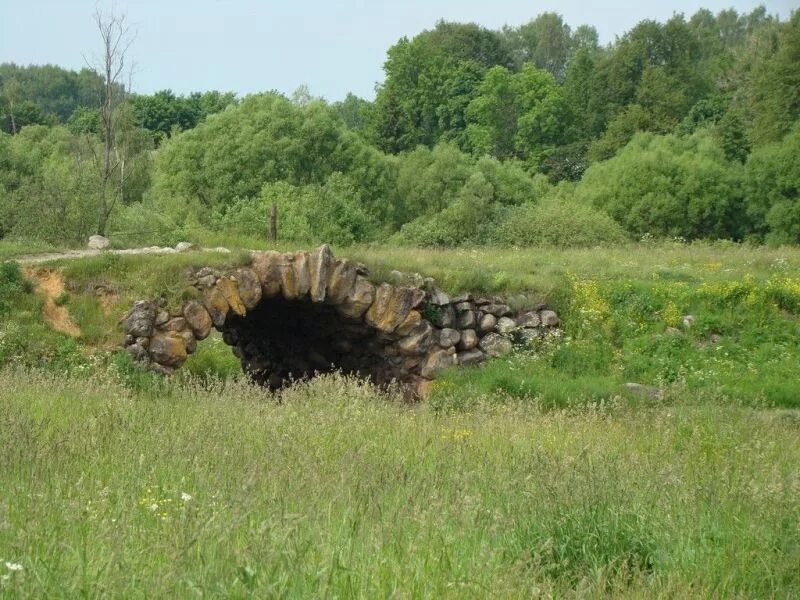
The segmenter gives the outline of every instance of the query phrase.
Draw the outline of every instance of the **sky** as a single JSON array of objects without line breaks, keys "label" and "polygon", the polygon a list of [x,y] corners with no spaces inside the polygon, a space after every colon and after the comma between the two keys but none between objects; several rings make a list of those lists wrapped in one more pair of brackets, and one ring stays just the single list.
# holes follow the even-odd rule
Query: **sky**
[{"label": "sky", "polygon": [[[715,12],[729,8],[749,13],[759,1],[676,0],[655,2],[618,0],[595,2],[572,0],[527,2],[506,0],[340,0],[117,0],[113,3],[93,0],[0,0],[0,61],[21,64],[54,64],[78,70],[100,50],[99,38],[92,16],[96,7],[125,14],[137,36],[128,53],[135,65],[131,80],[133,90],[142,94],[168,88],[178,93],[216,89],[241,95],[274,89],[287,94],[306,84],[313,95],[334,101],[344,98],[349,91],[372,100],[376,84],[382,81],[386,50],[402,36],[412,37],[440,20],[474,22],[492,29],[523,24],[542,12],[557,11],[572,28],[585,24],[593,25],[605,45],[643,19],[665,20],[679,12],[688,17],[702,7]],[[791,11],[800,7],[800,0],[762,1],[769,13],[787,19]]]}]

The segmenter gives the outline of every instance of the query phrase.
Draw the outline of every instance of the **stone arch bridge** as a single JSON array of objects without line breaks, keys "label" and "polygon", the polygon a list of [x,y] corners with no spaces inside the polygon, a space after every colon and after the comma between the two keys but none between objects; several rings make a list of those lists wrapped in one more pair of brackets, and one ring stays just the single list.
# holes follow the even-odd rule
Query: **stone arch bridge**
[{"label": "stone arch bridge", "polygon": [[422,395],[439,370],[456,365],[474,365],[511,351],[515,343],[528,343],[559,325],[558,315],[541,304],[537,310],[515,314],[501,297],[450,296],[432,285],[403,285],[371,282],[365,266],[346,259],[336,259],[326,244],[312,252],[253,252],[250,265],[225,274],[205,267],[194,273],[191,283],[200,293],[200,299],[185,302],[177,311],[167,311],[164,300],[138,300],[122,320],[127,352],[154,370],[167,374],[178,368],[215,327],[242,363],[243,369],[256,381],[275,390],[292,380],[335,370],[368,378],[380,386],[395,380],[406,385],[413,394]]}]

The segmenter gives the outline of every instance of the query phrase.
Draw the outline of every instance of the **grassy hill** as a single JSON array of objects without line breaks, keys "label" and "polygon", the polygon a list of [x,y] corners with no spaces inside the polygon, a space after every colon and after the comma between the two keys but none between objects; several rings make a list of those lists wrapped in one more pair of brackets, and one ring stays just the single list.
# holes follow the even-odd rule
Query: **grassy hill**
[{"label": "grassy hill", "polygon": [[[248,260],[246,252],[121,257],[110,255],[20,268],[6,262],[0,276],[0,597],[116,596],[210,597],[521,597],[790,597],[800,594],[798,526],[800,515],[799,387],[795,369],[800,360],[800,250],[715,244],[644,244],[600,251],[526,250],[425,251],[379,247],[337,248],[337,254],[364,261],[379,280],[396,268],[432,276],[447,290],[503,293],[519,304],[547,299],[564,320],[563,339],[470,369],[455,369],[437,380],[428,401],[411,407],[394,394],[333,375],[274,394],[241,380],[237,361],[221,340],[207,339],[176,377],[166,380],[141,371],[117,350],[117,321],[135,299],[163,295],[178,303],[186,293],[186,272],[199,266],[234,267]],[[624,390],[631,381],[647,386],[643,395]]]}]

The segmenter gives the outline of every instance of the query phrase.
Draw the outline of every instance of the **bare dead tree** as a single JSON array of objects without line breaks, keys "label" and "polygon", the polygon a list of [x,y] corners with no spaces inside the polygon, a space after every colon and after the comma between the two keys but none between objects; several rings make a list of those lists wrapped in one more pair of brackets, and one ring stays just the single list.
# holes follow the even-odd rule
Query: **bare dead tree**
[{"label": "bare dead tree", "polygon": [[[135,36],[129,25],[125,14],[110,13],[106,14],[97,9],[94,14],[94,19],[102,41],[102,52],[94,65],[87,61],[87,65],[100,74],[103,82],[103,88],[101,92],[101,112],[103,147],[102,163],[100,167],[100,202],[97,231],[99,235],[104,235],[109,218],[120,196],[120,191],[124,182],[124,154],[117,143],[114,111],[124,99],[125,87],[122,81],[126,66],[126,55],[134,40]],[[118,178],[118,186],[112,185],[115,174]]]}]

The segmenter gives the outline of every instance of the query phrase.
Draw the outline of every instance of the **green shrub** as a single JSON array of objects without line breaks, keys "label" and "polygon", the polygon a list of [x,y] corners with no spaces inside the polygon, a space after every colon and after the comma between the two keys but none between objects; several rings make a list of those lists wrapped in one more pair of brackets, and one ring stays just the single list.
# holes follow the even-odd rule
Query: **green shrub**
[{"label": "green shrub", "polygon": [[498,210],[497,206],[491,203],[492,186],[480,172],[473,174],[452,203],[436,215],[422,217],[403,226],[395,239],[401,243],[423,246],[454,246],[483,244],[487,242]]},{"label": "green shrub", "polygon": [[31,290],[31,285],[24,277],[19,266],[16,262],[2,262],[0,265],[0,315],[9,312],[12,308],[17,298],[24,293],[29,293]]},{"label": "green shrub", "polygon": [[492,234],[495,241],[500,244],[518,246],[589,247],[625,242],[628,237],[623,229],[607,214],[591,206],[572,199],[566,199],[552,195],[537,204],[528,204],[508,209]]},{"label": "green shrub", "polygon": [[743,208],[741,164],[729,160],[708,131],[702,131],[690,137],[668,135],[638,134],[612,159],[591,165],[575,189],[576,198],[608,213],[629,232],[637,236],[650,235],[691,239],[702,238],[725,238],[740,239],[752,228]]}]

